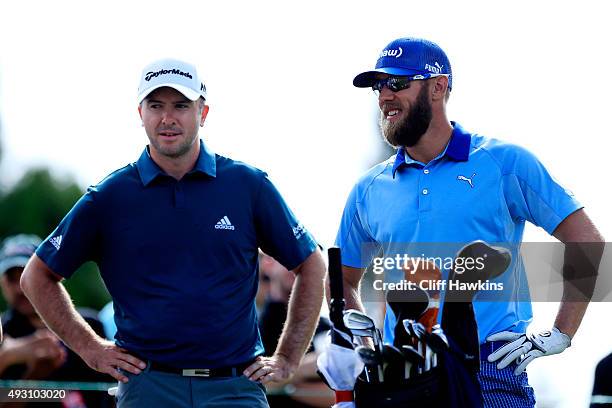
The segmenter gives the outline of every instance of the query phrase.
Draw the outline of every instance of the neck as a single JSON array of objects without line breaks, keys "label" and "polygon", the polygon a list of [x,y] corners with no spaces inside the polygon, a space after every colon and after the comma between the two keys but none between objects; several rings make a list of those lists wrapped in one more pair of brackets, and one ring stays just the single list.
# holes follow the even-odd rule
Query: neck
[{"label": "neck", "polygon": [[438,121],[431,121],[430,125],[426,132],[415,146],[404,148],[411,158],[420,162],[427,164],[436,157],[443,151],[451,137],[453,129],[452,125],[446,119]]},{"label": "neck", "polygon": [[150,155],[154,162],[166,173],[177,180],[180,180],[186,174],[194,168],[200,153],[200,144],[199,139],[195,139],[193,148],[183,155],[178,157],[171,157],[163,155],[156,151],[155,149],[149,148]]}]

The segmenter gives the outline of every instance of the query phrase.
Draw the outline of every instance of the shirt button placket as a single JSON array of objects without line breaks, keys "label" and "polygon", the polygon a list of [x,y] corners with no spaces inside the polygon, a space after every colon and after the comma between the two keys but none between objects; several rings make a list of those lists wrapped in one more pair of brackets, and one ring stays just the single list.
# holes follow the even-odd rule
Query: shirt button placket
[{"label": "shirt button placket", "polygon": [[429,175],[431,171],[426,168],[422,170],[421,182],[420,184],[419,205],[420,211],[428,211],[431,206],[431,201],[430,197],[431,193],[429,185],[430,185]]},{"label": "shirt button placket", "polygon": [[176,182],[174,189],[174,194],[175,208],[183,208],[184,206],[184,190],[182,187],[180,182]]}]

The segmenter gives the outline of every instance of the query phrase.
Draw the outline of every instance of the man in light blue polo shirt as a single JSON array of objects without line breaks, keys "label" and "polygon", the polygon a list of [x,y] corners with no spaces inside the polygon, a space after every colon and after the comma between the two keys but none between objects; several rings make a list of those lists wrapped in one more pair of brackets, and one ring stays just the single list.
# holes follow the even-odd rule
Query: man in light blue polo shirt
[{"label": "man in light blue polo shirt", "polygon": [[[322,302],[325,267],[314,239],[294,216],[264,172],[250,166],[213,153],[198,137],[198,128],[204,125],[209,108],[206,102],[206,90],[193,65],[178,60],[166,59],[152,63],[143,70],[138,97],[140,117],[150,142],[137,161],[116,171],[88,190],[39,248],[28,264],[21,280],[23,289],[47,324],[58,335],[93,368],[111,375],[120,381],[117,397],[119,407],[195,407],[208,406],[267,407],[263,383],[288,380],[297,367],[313,334]],[[297,275],[284,332],[272,357],[261,357],[264,351],[258,329],[255,299],[258,282],[258,251],[259,247]],[[69,297],[60,283],[86,261],[95,261],[113,300],[116,328],[115,343],[104,340],[92,332],[76,314]]]},{"label": "man in light blue polo shirt", "polygon": [[[460,125],[447,119],[446,108],[453,82],[450,62],[442,49],[433,42],[416,38],[401,38],[389,43],[381,53],[374,69],[357,75],[352,83],[357,87],[372,88],[377,92],[381,116],[381,130],[387,142],[398,149],[396,155],[372,168],[356,183],[348,198],[337,237],[337,244],[342,250],[346,288],[347,307],[362,309],[358,288],[365,269],[376,250],[382,249],[386,256],[393,256],[412,244],[419,255],[435,248],[451,256],[450,243],[464,244],[476,240],[510,244],[513,250],[522,239],[525,220],[535,224],[563,242],[603,242],[602,238],[572,194],[556,182],[533,154],[518,146],[469,132]],[[535,400],[524,369],[533,358],[562,352],[568,346],[580,323],[588,303],[562,302],[551,331],[528,335],[524,331],[533,317],[523,263],[516,257],[507,272],[501,277],[506,291],[514,295],[506,301],[475,302],[474,306],[479,329],[482,359],[479,377],[485,407],[533,407]],[[385,340],[392,341],[396,319],[388,307],[385,322]]]}]

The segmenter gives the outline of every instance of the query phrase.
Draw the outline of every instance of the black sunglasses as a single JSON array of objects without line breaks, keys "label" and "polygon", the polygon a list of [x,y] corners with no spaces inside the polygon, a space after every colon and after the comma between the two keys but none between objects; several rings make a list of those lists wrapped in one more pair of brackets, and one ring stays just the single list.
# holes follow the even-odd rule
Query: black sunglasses
[{"label": "black sunglasses", "polygon": [[377,93],[381,92],[384,87],[386,87],[393,92],[397,92],[410,87],[410,83],[414,80],[414,76],[389,76],[385,78],[377,80],[372,86],[372,89]]},{"label": "black sunglasses", "polygon": [[416,74],[418,75],[406,76],[396,76],[390,75],[383,79],[376,80],[372,86],[373,91],[378,95],[382,90],[385,86],[393,92],[397,92],[410,87],[411,82],[418,80],[425,80],[430,78],[434,78],[440,76],[449,76],[446,74]]}]

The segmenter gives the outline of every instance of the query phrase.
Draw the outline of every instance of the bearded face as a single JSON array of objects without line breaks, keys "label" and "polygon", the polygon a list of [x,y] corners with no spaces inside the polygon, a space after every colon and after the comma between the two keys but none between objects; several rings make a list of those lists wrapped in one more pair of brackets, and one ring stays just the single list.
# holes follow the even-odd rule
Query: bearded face
[{"label": "bearded face", "polygon": [[[428,128],[432,118],[432,108],[428,98],[429,90],[429,84],[425,82],[422,86],[413,105],[409,109],[400,120],[393,122],[387,119],[383,113],[380,119],[380,126],[382,134],[387,143],[394,147],[412,147],[416,145]],[[400,112],[406,108],[397,104],[397,108]],[[385,105],[385,110],[390,111],[389,107]],[[389,103],[388,105],[394,105],[393,103]],[[391,106],[394,110],[395,106]]]}]

